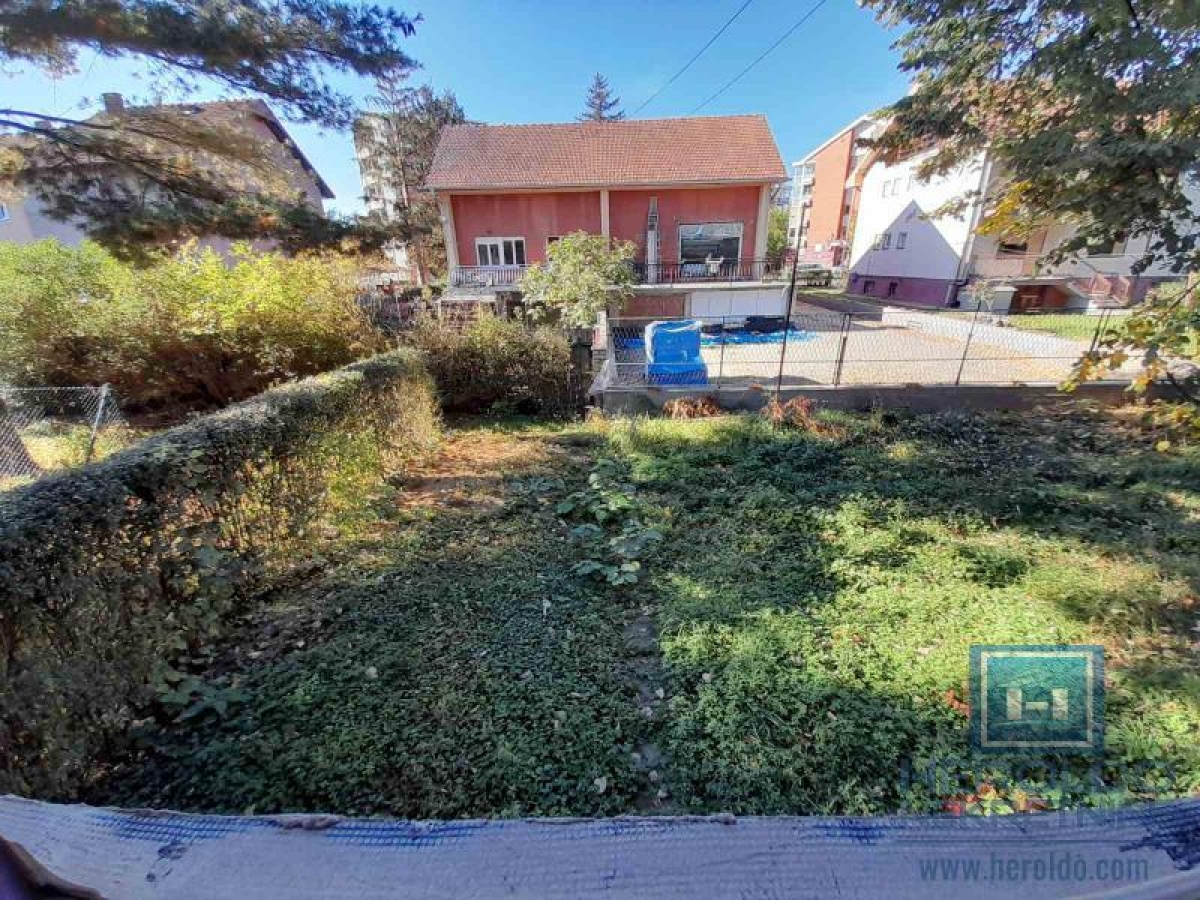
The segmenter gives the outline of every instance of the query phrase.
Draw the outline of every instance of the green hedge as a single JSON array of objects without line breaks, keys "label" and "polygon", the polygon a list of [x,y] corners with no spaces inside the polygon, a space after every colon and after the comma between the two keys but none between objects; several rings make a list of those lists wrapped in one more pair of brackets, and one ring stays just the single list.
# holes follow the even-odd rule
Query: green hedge
[{"label": "green hedge", "polygon": [[163,666],[219,635],[223,624],[300,559],[342,509],[351,510],[390,473],[433,448],[439,432],[433,383],[417,353],[404,349],[280,388],[157,436],[94,465],[52,476],[0,498],[0,791],[66,798],[85,782],[88,761],[103,742],[123,732],[152,696],[150,685]]},{"label": "green hedge", "polygon": [[546,327],[530,328],[520,322],[484,315],[462,329],[440,320],[424,319],[406,338],[410,345],[420,350],[436,383],[443,408],[451,412],[504,414],[519,413],[555,416],[573,414],[583,406],[581,374],[573,368],[569,343],[562,331]]}]

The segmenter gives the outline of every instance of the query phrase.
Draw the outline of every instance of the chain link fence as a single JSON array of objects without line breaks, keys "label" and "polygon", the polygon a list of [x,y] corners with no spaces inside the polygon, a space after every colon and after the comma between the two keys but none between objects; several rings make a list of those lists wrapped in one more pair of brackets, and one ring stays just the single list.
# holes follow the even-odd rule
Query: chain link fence
[{"label": "chain link fence", "polygon": [[[925,385],[1058,383],[1068,377],[1080,356],[1095,346],[1114,319],[1112,311],[1097,315],[1006,314],[884,307],[871,311],[837,312],[802,304],[785,329],[783,316],[717,316],[682,319],[699,325],[699,348],[686,365],[657,365],[646,351],[647,326],[664,318],[610,318],[605,325],[606,363],[593,390],[637,389],[646,386],[703,386],[712,390],[765,386],[779,380],[783,386],[828,385]],[[1140,366],[1133,359],[1108,375],[1111,380],[1131,380]]]},{"label": "chain link fence", "polygon": [[17,388],[0,386],[0,490],[33,480],[49,472],[84,464],[131,442],[132,433],[108,385],[97,387],[49,387]]}]

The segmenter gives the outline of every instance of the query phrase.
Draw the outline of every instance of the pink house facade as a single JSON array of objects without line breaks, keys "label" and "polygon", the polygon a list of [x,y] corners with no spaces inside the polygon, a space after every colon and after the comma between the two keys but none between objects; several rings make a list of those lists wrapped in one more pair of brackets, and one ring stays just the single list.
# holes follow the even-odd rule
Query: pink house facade
[{"label": "pink house facade", "polygon": [[[637,295],[626,312],[687,315],[713,303],[714,290],[743,294],[741,303],[724,304],[749,308],[759,301],[745,295],[775,283],[781,261],[766,259],[766,237],[771,188],[787,176],[765,119],[761,115],[552,125],[487,126],[465,125],[445,129],[426,185],[437,197],[446,238],[452,290],[463,292],[514,290],[527,266],[546,262],[549,246],[561,236],[584,230],[636,245]],[[692,304],[692,296],[699,292],[707,296]]]}]

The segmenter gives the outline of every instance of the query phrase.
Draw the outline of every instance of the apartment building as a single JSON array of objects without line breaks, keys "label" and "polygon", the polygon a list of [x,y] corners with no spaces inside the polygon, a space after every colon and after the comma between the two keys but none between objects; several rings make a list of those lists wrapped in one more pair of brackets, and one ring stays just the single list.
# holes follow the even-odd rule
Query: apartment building
[{"label": "apartment building", "polygon": [[868,150],[859,144],[860,139],[869,136],[877,126],[872,116],[862,116],[842,129],[803,158],[793,163],[793,182],[789,221],[789,246],[797,247],[800,261],[835,267],[846,263],[852,236],[858,190],[857,181],[860,167],[868,157]]}]

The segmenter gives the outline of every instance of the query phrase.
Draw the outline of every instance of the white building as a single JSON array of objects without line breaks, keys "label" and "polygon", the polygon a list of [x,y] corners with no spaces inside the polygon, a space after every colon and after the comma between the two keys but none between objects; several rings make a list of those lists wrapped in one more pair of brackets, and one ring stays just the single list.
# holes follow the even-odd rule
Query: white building
[{"label": "white building", "polygon": [[891,164],[875,160],[863,177],[852,244],[848,292],[928,306],[967,305],[972,285],[984,283],[991,308],[999,310],[1094,309],[1125,305],[1141,300],[1149,289],[1162,282],[1180,278],[1164,268],[1153,268],[1137,277],[1131,271],[1144,252],[1150,239],[1141,237],[1094,250],[1077,260],[1050,267],[1039,263],[1041,256],[1070,237],[1071,229],[1063,225],[1039,230],[1027,237],[1005,241],[977,233],[983,204],[975,199],[953,214],[933,215],[950,202],[970,196],[985,196],[995,174],[993,163],[983,152],[947,175],[923,182],[916,173],[921,163],[930,156],[928,152]]},{"label": "white building", "polygon": [[[388,142],[386,119],[378,113],[362,114],[355,123],[354,134],[356,158],[364,191],[364,202],[368,213],[390,223],[399,221],[399,209],[408,204],[408,199],[401,197],[396,187],[397,178],[392,169],[392,161],[382,149]],[[397,241],[384,248],[384,255],[395,271],[388,276],[402,282],[420,283],[420,272],[412,263],[408,246]]]}]

